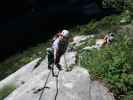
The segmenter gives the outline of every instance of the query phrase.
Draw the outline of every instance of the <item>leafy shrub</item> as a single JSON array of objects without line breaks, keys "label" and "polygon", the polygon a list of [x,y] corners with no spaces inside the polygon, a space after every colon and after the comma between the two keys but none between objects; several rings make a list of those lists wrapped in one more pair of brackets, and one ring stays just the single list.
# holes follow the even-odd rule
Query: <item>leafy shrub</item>
[{"label": "leafy shrub", "polygon": [[88,24],[84,25],[78,25],[77,27],[73,28],[70,30],[73,35],[73,36],[78,34],[81,35],[87,35],[95,33],[97,33],[97,29],[96,31],[97,27],[97,22],[94,20],[90,21]]},{"label": "leafy shrub", "polygon": [[96,31],[96,27],[97,25],[96,21],[93,20],[91,21],[86,25],[82,25],[84,26],[80,27],[80,33],[86,35],[94,33],[95,35]]},{"label": "leafy shrub", "polygon": [[131,23],[132,18],[131,20],[131,14],[129,10],[125,10],[121,15],[121,18],[120,23],[123,24],[127,24]]},{"label": "leafy shrub", "polygon": [[[107,46],[107,45],[99,50],[93,49],[95,50],[89,51],[84,52],[86,53],[81,53],[80,56],[81,56],[80,61],[81,65],[88,69],[89,73],[90,72],[93,79],[101,79],[108,83],[107,84],[107,85],[114,94],[117,100],[125,99],[123,98],[129,98],[133,96],[128,97],[129,92],[133,91],[133,70],[133,60],[132,62],[133,56],[132,57],[133,51],[133,41],[128,38],[127,34],[121,34],[120,33],[115,35],[115,39],[112,45]],[[128,99],[126,100],[130,100],[132,99]]]},{"label": "leafy shrub", "polygon": [[7,85],[9,86],[6,86],[0,90],[0,100],[2,100],[9,95],[12,91],[16,89],[16,86],[12,85]]},{"label": "leafy shrub", "polygon": [[[121,16],[117,16],[113,15],[114,16],[107,16],[103,18],[103,19],[98,22],[97,28],[101,30],[106,30],[111,31],[116,27],[120,25]],[[115,31],[115,30],[114,29],[114,31]]]},{"label": "leafy shrub", "polygon": [[129,92],[128,93],[122,100],[132,100],[133,98],[133,91]]}]

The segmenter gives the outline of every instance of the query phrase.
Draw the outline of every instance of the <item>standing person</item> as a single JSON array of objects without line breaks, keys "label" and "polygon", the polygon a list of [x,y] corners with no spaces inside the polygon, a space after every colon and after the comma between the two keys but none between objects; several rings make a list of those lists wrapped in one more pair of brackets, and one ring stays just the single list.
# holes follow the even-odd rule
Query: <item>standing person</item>
[{"label": "standing person", "polygon": [[53,60],[52,59],[48,66],[49,69],[53,68],[51,67],[53,66],[49,66],[53,63],[51,62],[54,61],[54,63],[59,70],[62,70],[61,65],[59,64],[61,56],[64,54],[68,46],[69,35],[69,31],[67,30],[63,30],[60,34],[59,32],[59,36],[53,41],[52,45],[52,49],[50,51],[54,52],[52,54],[51,52],[51,57]]}]

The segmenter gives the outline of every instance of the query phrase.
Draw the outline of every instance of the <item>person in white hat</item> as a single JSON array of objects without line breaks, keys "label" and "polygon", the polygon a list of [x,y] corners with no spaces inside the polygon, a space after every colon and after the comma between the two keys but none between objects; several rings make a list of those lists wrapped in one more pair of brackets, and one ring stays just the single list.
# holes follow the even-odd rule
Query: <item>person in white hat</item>
[{"label": "person in white hat", "polygon": [[69,31],[67,30],[63,30],[61,33],[62,36],[66,38],[70,37],[69,36]]},{"label": "person in white hat", "polygon": [[107,34],[104,38],[104,40],[105,40],[107,44],[111,44],[111,42],[112,42],[114,38],[114,34],[112,33]]},{"label": "person in white hat", "polygon": [[[62,31],[58,37],[54,40],[52,44],[52,48],[54,53],[53,52],[54,58],[54,63],[59,70],[62,70],[61,65],[59,64],[61,56],[65,53],[66,50],[68,45],[69,35],[70,32],[67,30],[62,30]],[[50,66],[49,67],[50,69]]]}]

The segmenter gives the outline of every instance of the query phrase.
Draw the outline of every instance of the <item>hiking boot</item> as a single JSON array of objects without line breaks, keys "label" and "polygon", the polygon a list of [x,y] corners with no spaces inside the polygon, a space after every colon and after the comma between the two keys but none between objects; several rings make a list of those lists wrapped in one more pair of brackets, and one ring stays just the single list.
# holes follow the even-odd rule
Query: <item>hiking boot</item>
[{"label": "hiking boot", "polygon": [[52,74],[53,77],[58,77],[58,75]]},{"label": "hiking boot", "polygon": [[60,64],[57,64],[56,66],[59,70],[63,70]]},{"label": "hiking boot", "polygon": [[48,64],[48,69],[51,70],[53,68],[49,65]]}]

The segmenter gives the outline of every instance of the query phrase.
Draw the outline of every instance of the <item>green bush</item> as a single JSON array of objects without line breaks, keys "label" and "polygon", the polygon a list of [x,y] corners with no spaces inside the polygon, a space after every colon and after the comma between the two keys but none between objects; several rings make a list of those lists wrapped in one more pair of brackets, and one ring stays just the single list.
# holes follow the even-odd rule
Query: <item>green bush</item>
[{"label": "green bush", "polygon": [[[86,51],[85,53],[81,53],[80,55],[81,57],[80,61],[81,65],[88,69],[89,72],[91,73],[92,79],[100,79],[104,80],[107,84],[107,85],[114,94],[117,100],[121,100],[125,98],[129,98],[132,96],[128,97],[129,92],[133,91],[133,60],[132,62],[133,56],[133,41],[128,38],[127,34],[124,34],[120,33],[122,34],[117,34],[115,35],[115,39],[111,45],[107,45],[99,50],[94,49],[90,51]],[[133,100],[131,99],[126,99],[129,100]]]},{"label": "green bush", "polygon": [[96,21],[93,20],[91,21],[86,25],[81,26],[80,29],[80,34],[88,35],[94,33],[95,35],[96,31],[96,27],[97,25]]},{"label": "green bush", "polygon": [[70,30],[73,36],[78,35],[87,35],[91,34],[95,33],[93,34],[97,33],[97,29],[96,31],[97,27],[97,22],[94,20],[90,21],[88,24],[84,25],[78,25],[78,26],[71,29]]},{"label": "green bush", "polygon": [[12,85],[7,85],[9,86],[6,86],[0,90],[0,100],[2,100],[9,95],[12,91],[16,89],[16,86]]},{"label": "green bush", "polygon": [[131,23],[131,19],[132,21],[131,16],[131,12],[129,10],[125,10],[121,15],[120,18],[121,16],[120,24],[127,24]]},{"label": "green bush", "polygon": [[101,29],[99,30],[104,30],[113,31],[111,30],[115,31],[115,28],[120,25],[121,16],[118,16],[114,15],[112,16],[107,16],[103,18],[103,19],[99,21],[97,26],[98,30]]},{"label": "green bush", "polygon": [[132,91],[128,93],[122,100],[132,100],[133,98],[133,91]]}]

